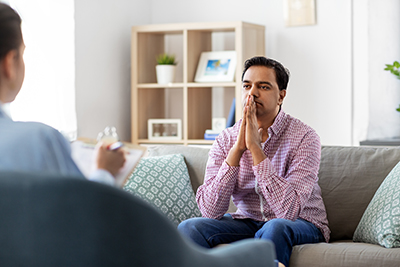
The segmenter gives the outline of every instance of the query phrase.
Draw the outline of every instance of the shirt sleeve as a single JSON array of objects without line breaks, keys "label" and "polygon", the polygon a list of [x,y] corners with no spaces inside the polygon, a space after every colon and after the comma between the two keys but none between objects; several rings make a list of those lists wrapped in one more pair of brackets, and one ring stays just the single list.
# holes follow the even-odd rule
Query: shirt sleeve
[{"label": "shirt sleeve", "polygon": [[96,169],[96,170],[92,172],[88,178],[88,180],[98,182],[112,186],[115,186],[115,180],[111,173],[106,170],[102,169]]},{"label": "shirt sleeve", "polygon": [[69,143],[59,131],[50,127],[39,124],[31,124],[31,126],[36,126],[41,131],[35,131],[36,134],[34,138],[38,140],[38,139],[47,140],[41,142],[46,142],[40,150],[40,156],[42,160],[41,164],[44,170],[53,171],[57,172],[63,175],[70,175],[83,176],[83,175],[75,163],[71,156],[71,148]]},{"label": "shirt sleeve", "polygon": [[268,204],[274,212],[277,218],[282,218],[290,220],[295,220],[309,199],[313,191],[315,183],[318,181],[318,173],[320,160],[321,148],[319,136],[314,131],[305,136],[289,165],[284,177],[280,177],[268,157],[263,161],[252,168],[254,172],[258,186],[258,193],[261,193]]},{"label": "shirt sleeve", "polygon": [[[52,136],[49,140],[49,146],[47,146],[48,152],[50,156],[46,162],[50,165],[57,166],[58,169],[62,174],[84,176],[83,175],[72,158],[71,155],[71,147],[67,140],[56,130],[51,131]],[[87,178],[88,180],[103,183],[108,185],[115,186],[115,180],[113,176],[107,170],[101,169],[96,169]]]},{"label": "shirt sleeve", "polygon": [[236,180],[239,172],[239,167],[235,166],[229,166],[225,160],[227,156],[220,143],[222,141],[217,138],[212,147],[209,154],[209,158],[207,164],[204,182],[198,189],[196,195],[196,200],[203,217],[219,219],[226,213],[229,207],[230,198],[234,189]]}]

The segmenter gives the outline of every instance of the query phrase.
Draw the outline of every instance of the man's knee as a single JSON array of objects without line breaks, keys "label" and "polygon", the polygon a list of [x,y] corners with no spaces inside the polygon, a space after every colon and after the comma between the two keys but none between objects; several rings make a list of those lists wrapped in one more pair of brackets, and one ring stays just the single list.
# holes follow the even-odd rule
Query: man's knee
[{"label": "man's knee", "polygon": [[199,219],[203,219],[201,218],[191,218],[186,220],[185,220],[180,223],[177,228],[178,230],[178,231],[187,236],[190,236],[190,233],[199,231],[198,227],[201,223]]},{"label": "man's knee", "polygon": [[291,231],[289,225],[292,221],[286,219],[276,218],[266,222],[260,230],[256,232],[255,237],[258,238],[273,240],[277,237],[281,238],[285,236],[291,235]]},{"label": "man's knee", "polygon": [[204,235],[205,220],[208,220],[205,218],[197,217],[195,218],[191,218],[181,222],[178,226],[177,228],[180,233],[184,236],[190,239],[196,243],[204,247],[210,247]]}]

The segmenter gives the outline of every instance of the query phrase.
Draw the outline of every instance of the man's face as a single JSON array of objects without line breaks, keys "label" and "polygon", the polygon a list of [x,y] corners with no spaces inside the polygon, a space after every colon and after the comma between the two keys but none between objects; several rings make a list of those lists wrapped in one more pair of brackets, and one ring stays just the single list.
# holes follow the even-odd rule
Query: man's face
[{"label": "man's face", "polygon": [[18,49],[15,49],[8,52],[3,60],[3,65],[6,73],[3,85],[2,92],[0,100],[4,103],[8,103],[13,101],[18,94],[21,88],[24,79],[25,73],[25,65],[23,57],[25,46],[23,42]]},{"label": "man's face", "polygon": [[25,66],[24,57],[25,45],[23,41],[22,44],[20,46],[18,54],[16,59],[16,65],[15,63],[16,71],[15,69],[16,74],[15,87],[16,85],[15,92],[16,96],[19,92],[22,86],[24,80],[25,74]]},{"label": "man's face", "polygon": [[243,78],[242,87],[242,103],[245,104],[247,99],[249,95],[253,96],[256,103],[257,111],[256,115],[258,119],[260,119],[265,116],[270,117],[275,117],[279,110],[279,106],[281,105],[286,94],[286,90],[280,91],[276,79],[275,70],[264,66],[251,66],[245,73]]}]

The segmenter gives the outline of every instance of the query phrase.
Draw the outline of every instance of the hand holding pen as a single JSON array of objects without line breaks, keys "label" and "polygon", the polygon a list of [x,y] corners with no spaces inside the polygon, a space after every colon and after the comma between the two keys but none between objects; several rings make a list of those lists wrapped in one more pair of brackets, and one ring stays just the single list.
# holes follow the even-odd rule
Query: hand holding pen
[{"label": "hand holding pen", "polygon": [[125,155],[126,151],[123,149],[123,142],[116,142],[109,144],[102,142],[98,145],[97,164],[97,168],[102,169],[109,171],[115,178],[116,175],[123,166],[126,160]]}]

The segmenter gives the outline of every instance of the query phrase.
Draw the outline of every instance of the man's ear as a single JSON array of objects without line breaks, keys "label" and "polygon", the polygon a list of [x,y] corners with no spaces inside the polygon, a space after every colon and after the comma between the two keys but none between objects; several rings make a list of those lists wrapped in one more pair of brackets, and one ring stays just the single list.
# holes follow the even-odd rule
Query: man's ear
[{"label": "man's ear", "polygon": [[1,63],[2,65],[3,72],[6,78],[11,79],[12,79],[15,77],[16,73],[16,69],[15,67],[17,55],[17,50],[11,50],[6,54]]},{"label": "man's ear", "polygon": [[282,90],[279,91],[279,96],[278,105],[281,105],[282,104],[284,99],[286,95],[286,89]]}]

